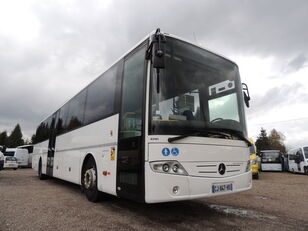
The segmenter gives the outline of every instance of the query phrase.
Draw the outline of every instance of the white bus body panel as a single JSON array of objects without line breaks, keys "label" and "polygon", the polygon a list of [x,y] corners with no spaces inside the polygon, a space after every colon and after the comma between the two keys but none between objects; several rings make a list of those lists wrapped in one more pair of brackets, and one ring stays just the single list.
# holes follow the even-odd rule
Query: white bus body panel
[{"label": "white bus body panel", "polygon": [[305,160],[300,162],[299,164],[300,166],[300,170],[298,170],[298,164],[294,162],[296,161],[294,160],[292,160],[288,159],[289,167],[289,171],[291,172],[300,173],[304,173],[304,168],[307,167],[308,167],[308,161],[305,157]]},{"label": "white bus body panel", "polygon": [[36,171],[38,171],[39,161],[41,157],[42,163],[42,173],[45,174],[46,174],[47,166],[47,157],[48,145],[48,141],[44,141],[44,142],[39,143],[34,146],[32,158],[32,168]]},{"label": "white bus body panel", "polygon": [[[119,116],[118,114],[83,127],[59,136],[56,139],[56,148],[54,158],[53,176],[58,178],[78,184],[81,184],[81,174],[83,162],[87,154],[91,154],[94,158],[97,166],[98,188],[101,191],[111,194],[116,195],[116,169],[117,151],[118,129]],[[105,176],[103,175],[103,171],[109,172],[110,174]],[[114,148],[114,155],[112,156],[112,148]]]},{"label": "white bus body panel", "polygon": [[[171,143],[149,143],[148,147],[149,153],[148,160],[145,164],[145,201],[148,203],[153,203],[169,201],[184,200],[227,194],[243,191],[251,188],[251,171],[246,172],[247,163],[249,160],[249,151],[245,142],[232,140],[209,138],[190,137]],[[189,176],[159,173],[153,171],[150,166],[150,161],[162,161],[165,160],[176,160],[184,167]],[[215,193],[211,193],[213,183],[233,183],[233,191]],[[177,156],[170,155],[166,156],[162,155],[162,148],[178,148],[179,152]],[[218,166],[222,163],[226,164],[226,173],[221,176],[218,172]],[[174,186],[179,186],[179,192],[175,195],[172,190]],[[168,139],[160,137],[164,140]]]},{"label": "white bus body panel", "polygon": [[261,171],[282,171],[282,164],[280,163],[261,163]]}]

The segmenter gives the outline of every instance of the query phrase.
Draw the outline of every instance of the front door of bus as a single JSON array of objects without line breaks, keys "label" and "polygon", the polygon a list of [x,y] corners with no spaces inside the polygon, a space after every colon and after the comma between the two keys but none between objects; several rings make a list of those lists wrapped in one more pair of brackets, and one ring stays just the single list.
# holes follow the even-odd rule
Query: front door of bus
[{"label": "front door of bus", "polygon": [[47,162],[47,172],[46,172],[48,176],[53,176],[53,172],[54,154],[55,150],[56,134],[56,124],[58,112],[57,112],[52,115],[52,120],[49,129],[49,141],[48,145]]},{"label": "front door of bus", "polygon": [[122,90],[122,102],[120,118],[120,123],[117,160],[117,195],[123,197],[139,201],[144,201],[144,173],[143,142],[144,136],[142,131],[144,124],[143,120],[144,90],[144,79],[145,73],[144,69],[145,63],[145,45],[139,47],[124,60],[124,66]]}]

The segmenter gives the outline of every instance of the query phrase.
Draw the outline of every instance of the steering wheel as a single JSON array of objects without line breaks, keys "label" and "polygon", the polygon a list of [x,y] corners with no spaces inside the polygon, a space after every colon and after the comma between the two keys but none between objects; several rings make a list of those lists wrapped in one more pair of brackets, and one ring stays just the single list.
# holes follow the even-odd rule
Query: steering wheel
[{"label": "steering wheel", "polygon": [[210,123],[214,123],[225,119],[218,117],[220,118],[216,118],[211,121],[210,122]]}]

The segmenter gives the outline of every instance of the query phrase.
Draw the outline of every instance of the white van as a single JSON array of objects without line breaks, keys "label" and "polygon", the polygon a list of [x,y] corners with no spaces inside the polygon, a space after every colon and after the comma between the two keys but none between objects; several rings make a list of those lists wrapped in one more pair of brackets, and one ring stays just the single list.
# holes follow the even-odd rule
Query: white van
[{"label": "white van", "polygon": [[32,162],[33,150],[34,146],[32,145],[21,145],[23,146],[18,146],[17,149],[26,149],[28,152],[29,156],[28,163],[28,167],[32,168],[30,167],[32,167]]},{"label": "white van", "polygon": [[308,174],[308,146],[306,147],[301,147],[290,150],[288,154],[289,171],[295,173],[295,172],[299,173],[303,173]]},{"label": "white van", "polygon": [[13,156],[17,158],[17,162],[19,167],[28,167],[29,163],[29,154],[27,149],[15,148],[6,148],[5,152],[4,153],[5,156]]}]

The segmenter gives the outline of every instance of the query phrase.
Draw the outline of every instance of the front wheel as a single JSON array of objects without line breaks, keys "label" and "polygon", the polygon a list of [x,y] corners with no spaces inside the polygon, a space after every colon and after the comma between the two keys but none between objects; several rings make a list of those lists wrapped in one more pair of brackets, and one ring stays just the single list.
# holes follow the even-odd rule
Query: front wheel
[{"label": "front wheel", "polygon": [[98,202],[100,199],[100,193],[97,188],[97,170],[95,161],[93,158],[89,158],[91,159],[88,159],[83,170],[82,175],[82,186],[83,190],[85,193],[88,200],[92,202]]},{"label": "front wheel", "polygon": [[304,168],[304,172],[307,176],[308,174],[308,166],[305,166]]},{"label": "front wheel", "polygon": [[253,179],[259,179],[259,174],[258,173],[253,175]]}]

